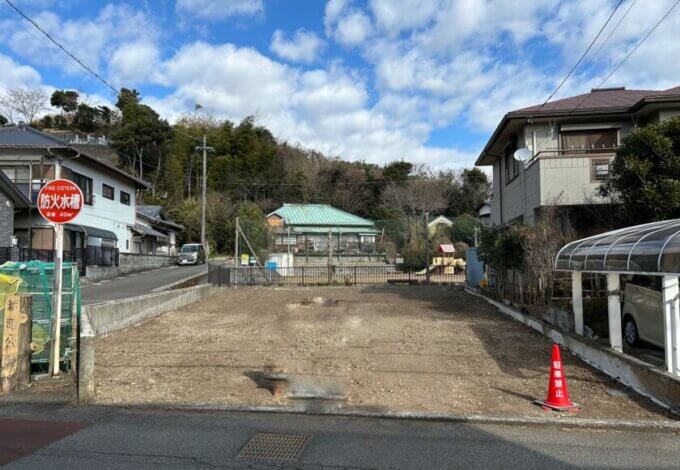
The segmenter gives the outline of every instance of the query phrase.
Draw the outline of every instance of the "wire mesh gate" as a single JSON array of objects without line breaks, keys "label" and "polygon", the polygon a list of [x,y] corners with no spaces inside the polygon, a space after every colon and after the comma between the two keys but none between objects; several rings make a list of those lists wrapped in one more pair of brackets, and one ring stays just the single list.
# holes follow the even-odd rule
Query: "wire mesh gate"
[{"label": "wire mesh gate", "polygon": [[285,285],[306,286],[400,284],[439,284],[463,284],[465,280],[465,270],[452,274],[441,272],[433,271],[427,276],[425,270],[410,269],[404,270],[395,265],[376,266],[322,266],[283,268],[238,267],[216,264],[209,264],[208,277],[209,283],[219,286],[281,286]]}]

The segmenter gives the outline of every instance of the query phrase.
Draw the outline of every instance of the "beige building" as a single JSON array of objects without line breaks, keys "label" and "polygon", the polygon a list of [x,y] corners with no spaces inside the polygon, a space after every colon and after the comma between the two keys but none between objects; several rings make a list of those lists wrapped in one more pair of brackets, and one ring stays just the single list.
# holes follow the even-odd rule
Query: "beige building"
[{"label": "beige building", "polygon": [[[585,209],[592,209],[591,214],[615,202],[598,197],[597,189],[608,173],[610,162],[623,138],[636,127],[665,120],[680,115],[680,87],[660,91],[630,90],[623,88],[594,89],[589,93],[509,112],[504,116],[477,160],[476,165],[493,167],[493,196],[490,201],[492,225],[519,222],[533,224],[543,208],[553,206],[583,214]],[[523,164],[513,158],[515,151],[522,148],[530,149],[532,157]]]}]

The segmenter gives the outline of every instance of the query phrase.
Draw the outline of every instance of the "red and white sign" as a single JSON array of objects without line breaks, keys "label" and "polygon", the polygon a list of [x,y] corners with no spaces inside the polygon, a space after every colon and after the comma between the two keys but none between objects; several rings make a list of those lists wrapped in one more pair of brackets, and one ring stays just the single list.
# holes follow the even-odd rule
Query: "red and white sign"
[{"label": "red and white sign", "polygon": [[83,206],[83,194],[80,188],[72,181],[61,179],[50,181],[38,192],[37,204],[39,212],[44,218],[53,223],[60,224],[68,223],[78,216]]}]

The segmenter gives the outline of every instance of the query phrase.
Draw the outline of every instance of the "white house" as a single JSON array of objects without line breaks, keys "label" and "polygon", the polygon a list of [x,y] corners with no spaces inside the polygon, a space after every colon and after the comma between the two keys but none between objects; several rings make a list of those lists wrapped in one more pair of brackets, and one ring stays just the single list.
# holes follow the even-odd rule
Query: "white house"
[{"label": "white house", "polygon": [[[105,265],[112,263],[117,252],[132,252],[132,230],[136,221],[136,191],[150,186],[145,182],[127,173],[106,160],[93,157],[71,146],[65,141],[25,125],[20,125],[0,127],[0,170],[25,194],[34,202],[40,188],[45,182],[54,178],[56,158],[62,163],[62,178],[74,181],[83,191],[85,203],[82,213],[71,223],[65,226],[65,250],[74,253],[80,250],[86,251],[90,257],[95,256]],[[24,248],[50,250],[54,249],[52,229],[32,206],[15,216],[14,230],[20,246]]]}]

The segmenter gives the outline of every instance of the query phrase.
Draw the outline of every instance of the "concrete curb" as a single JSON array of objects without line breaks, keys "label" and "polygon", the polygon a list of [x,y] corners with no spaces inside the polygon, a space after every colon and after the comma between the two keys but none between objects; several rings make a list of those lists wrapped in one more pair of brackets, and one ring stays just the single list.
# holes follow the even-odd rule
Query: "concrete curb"
[{"label": "concrete curb", "polygon": [[680,415],[680,379],[656,368],[638,359],[613,350],[606,349],[596,342],[561,329],[487,297],[482,294],[466,288],[466,292],[482,299],[494,306],[503,314],[532,328],[551,340],[568,349],[583,361],[657,404]]},{"label": "concrete curb", "polygon": [[195,280],[208,275],[207,269],[204,273],[195,274],[181,279],[168,284],[163,285],[152,290],[151,293],[155,293],[173,289],[173,287],[180,286],[191,281]]},{"label": "concrete curb", "polygon": [[118,404],[114,405],[99,403],[94,404],[102,406],[110,406],[133,410],[156,410],[202,412],[214,411],[248,413],[263,413],[362,418],[421,421],[444,422],[467,424],[494,425],[529,426],[538,427],[554,427],[574,429],[588,429],[644,431],[680,433],[680,421],[634,421],[599,419],[576,418],[569,415],[558,415],[565,418],[553,418],[486,416],[482,415],[416,412],[384,411],[371,411],[344,409],[331,409],[317,410],[304,405],[298,406],[246,406],[199,404],[161,404],[157,403],[143,404]]}]

